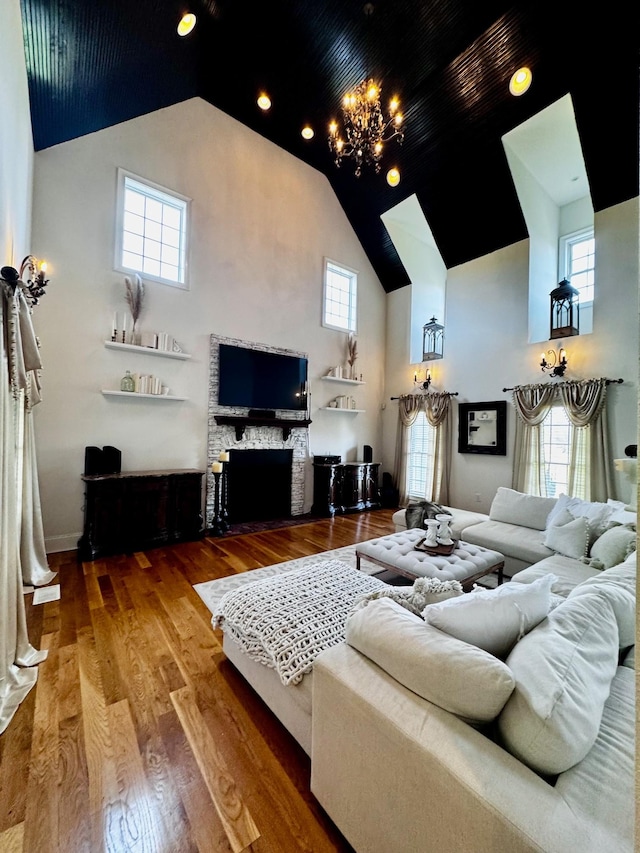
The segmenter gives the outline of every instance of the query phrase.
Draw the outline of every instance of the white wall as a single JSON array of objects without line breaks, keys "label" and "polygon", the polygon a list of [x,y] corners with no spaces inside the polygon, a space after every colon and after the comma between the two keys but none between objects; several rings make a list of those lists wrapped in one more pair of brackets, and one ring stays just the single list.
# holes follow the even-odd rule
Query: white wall
[{"label": "white wall", "polygon": [[[311,402],[310,454],[339,453],[346,461],[359,459],[364,443],[381,448],[381,430],[377,412],[383,389],[385,294],[325,177],[198,98],[35,154],[33,233],[38,250],[50,260],[50,285],[34,319],[42,341],[44,401],[36,411],[36,429],[45,531],[49,551],[73,548],[81,530],[83,497],[81,479],[85,445],[114,445],[122,450],[124,471],[180,467],[204,469],[206,458],[209,337],[211,333],[307,352],[310,360]],[[148,282],[140,329],[171,332],[193,359],[183,363],[105,349],[114,310],[124,310],[124,276],[113,271],[114,212],[117,166],[161,184],[193,199],[191,215],[190,291]],[[330,366],[346,361],[346,335],[320,326],[323,262],[325,255],[358,271],[358,367],[367,385],[340,390],[353,394],[366,414],[338,414],[317,410],[339,392],[336,385],[318,380]],[[174,393],[189,397],[185,404],[103,397],[100,388],[117,388],[125,369],[158,374]],[[306,510],[311,506],[312,476],[308,476]]]},{"label": "white wall", "polygon": [[[454,400],[455,409],[460,402],[508,401],[507,440],[508,452],[506,457],[457,454],[457,413],[455,422],[450,499],[453,505],[487,512],[498,485],[510,486],[513,456],[514,416],[510,393],[501,389],[530,382],[553,381],[542,374],[539,367],[541,344],[527,344],[529,243],[524,241],[448,271],[445,358],[432,366],[435,388],[460,393]],[[568,380],[601,376],[625,379],[624,384],[609,386],[609,419],[612,457],[622,457],[625,445],[637,443],[638,367],[638,197],[595,215],[596,248],[596,296],[593,333],[553,343],[566,346],[569,360]],[[409,365],[407,349],[404,345],[410,323],[410,286],[387,295],[387,348],[383,468],[392,471],[397,417],[397,404],[388,397],[412,391],[413,366]],[[617,497],[627,500],[629,485],[620,474],[616,474]]]},{"label": "white wall", "polygon": [[3,117],[0,127],[0,239],[1,245],[0,266],[9,265],[19,269],[22,258],[32,252],[37,253],[38,249],[30,243],[33,148],[25,61],[22,38],[20,4],[19,0],[7,0],[3,15],[3,24],[0,30],[0,113]]}]

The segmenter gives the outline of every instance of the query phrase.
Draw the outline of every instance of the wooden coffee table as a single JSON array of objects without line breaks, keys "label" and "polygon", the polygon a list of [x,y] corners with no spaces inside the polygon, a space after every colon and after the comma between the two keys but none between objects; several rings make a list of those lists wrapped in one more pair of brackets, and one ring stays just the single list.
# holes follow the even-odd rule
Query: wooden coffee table
[{"label": "wooden coffee table", "polygon": [[443,580],[458,580],[465,589],[469,589],[473,583],[482,577],[495,572],[499,586],[503,581],[504,556],[499,552],[459,540],[455,549],[450,555],[431,555],[415,549],[416,544],[425,537],[425,531],[417,528],[398,532],[387,536],[365,541],[356,545],[357,568],[360,569],[361,557],[395,574],[414,580],[419,577],[431,577]]}]

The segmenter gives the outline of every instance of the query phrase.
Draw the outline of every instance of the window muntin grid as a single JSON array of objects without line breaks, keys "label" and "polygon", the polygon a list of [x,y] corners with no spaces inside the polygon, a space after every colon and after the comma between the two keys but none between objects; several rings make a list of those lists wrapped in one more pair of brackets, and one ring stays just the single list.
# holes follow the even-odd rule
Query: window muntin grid
[{"label": "window muntin grid", "polygon": [[323,303],[323,326],[355,333],[357,325],[356,307],[357,303],[357,276],[356,272],[327,260],[325,264]]},{"label": "window muntin grid", "polygon": [[573,287],[579,291],[579,300],[581,304],[593,302],[595,286],[595,241],[593,229],[589,229],[564,236],[561,240],[561,254],[562,266],[559,277],[568,279]]},{"label": "window muntin grid", "polygon": [[432,495],[427,495],[427,484],[433,483],[435,472],[435,448],[436,428],[428,424],[425,412],[419,412],[409,431],[407,469],[407,493],[409,498],[420,500],[430,499]]},{"label": "window muntin grid", "polygon": [[120,176],[120,220],[116,261],[116,266],[124,271],[134,271],[145,277],[173,285],[184,287],[186,283],[187,217],[189,200],[157,186],[146,183],[121,171]]}]

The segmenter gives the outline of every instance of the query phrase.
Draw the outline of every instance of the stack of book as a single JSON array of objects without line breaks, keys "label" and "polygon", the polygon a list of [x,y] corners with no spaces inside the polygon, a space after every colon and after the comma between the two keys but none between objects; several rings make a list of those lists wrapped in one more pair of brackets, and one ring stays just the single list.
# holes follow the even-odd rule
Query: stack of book
[{"label": "stack of book", "polygon": [[138,374],[132,374],[134,380],[136,393],[160,395],[162,394],[162,381],[157,377],[152,375]]}]

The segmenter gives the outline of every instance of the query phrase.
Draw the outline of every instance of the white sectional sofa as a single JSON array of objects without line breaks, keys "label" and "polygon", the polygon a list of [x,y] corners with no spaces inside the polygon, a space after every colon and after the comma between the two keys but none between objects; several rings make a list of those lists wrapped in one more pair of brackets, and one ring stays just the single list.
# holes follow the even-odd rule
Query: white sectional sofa
[{"label": "white sectional sofa", "polygon": [[[506,488],[499,491],[488,518],[464,519],[452,508],[458,537],[502,551],[518,569],[513,581],[498,588],[511,596],[531,594],[541,583],[549,588],[549,612],[500,658],[477,647],[484,635],[501,629],[501,616],[490,609],[484,622],[464,619],[464,631],[457,636],[435,626],[438,618],[416,616],[389,599],[375,600],[352,615],[347,622],[347,642],[321,653],[314,665],[312,731],[312,792],[358,853],[414,853],[419,850],[453,853],[470,850],[479,853],[542,851],[546,853],[630,853],[634,850],[635,714],[635,600],[636,576],[635,533],[623,523],[634,519],[615,505],[589,504],[564,497],[549,504]],[[479,638],[469,640],[469,623]],[[581,515],[566,516],[568,506]]]},{"label": "white sectional sofa", "polygon": [[[417,850],[456,853],[469,850],[478,853],[541,851],[548,853],[631,853],[634,849],[634,789],[635,675],[634,666],[635,560],[635,553],[622,565],[599,573],[580,584],[514,646],[504,662],[433,627],[389,599],[376,600],[348,619],[347,642],[321,653],[314,665],[312,733],[312,792],[358,853],[413,853]],[[477,702],[477,720],[469,719]]]}]

